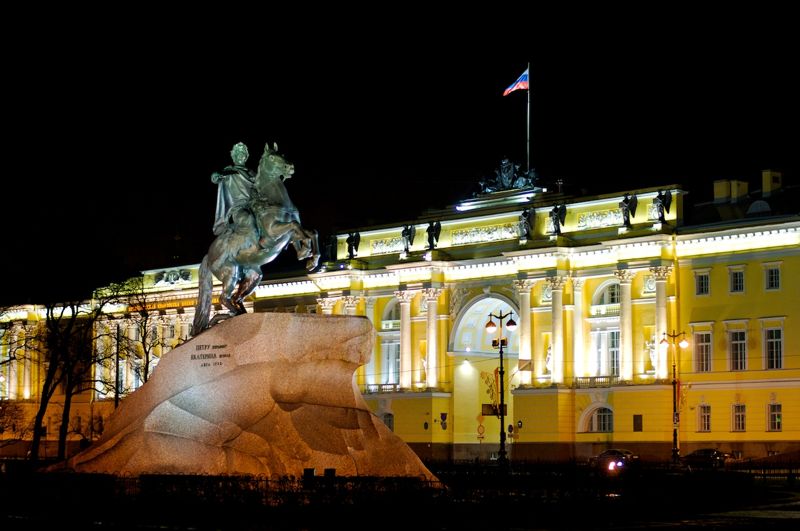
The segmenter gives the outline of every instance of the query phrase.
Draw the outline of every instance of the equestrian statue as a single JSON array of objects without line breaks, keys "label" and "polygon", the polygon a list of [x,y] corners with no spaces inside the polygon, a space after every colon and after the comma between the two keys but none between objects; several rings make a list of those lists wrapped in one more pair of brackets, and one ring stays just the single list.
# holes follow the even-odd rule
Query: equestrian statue
[{"label": "equestrian statue", "polygon": [[[284,182],[292,176],[295,168],[279,154],[276,143],[271,149],[267,142],[255,174],[245,164],[249,155],[246,145],[238,142],[230,152],[234,164],[212,174],[212,181],[218,185],[217,209],[213,231],[216,237],[202,261],[199,271],[199,290],[192,330],[193,337],[220,320],[246,313],[243,300],[256,289],[262,278],[261,266],[274,260],[289,243],[293,244],[299,260],[307,259],[306,269],[313,272],[320,258],[317,231],[302,228],[297,209],[289,198]],[[219,302],[231,312],[210,318],[212,297],[212,274],[223,283]]]}]

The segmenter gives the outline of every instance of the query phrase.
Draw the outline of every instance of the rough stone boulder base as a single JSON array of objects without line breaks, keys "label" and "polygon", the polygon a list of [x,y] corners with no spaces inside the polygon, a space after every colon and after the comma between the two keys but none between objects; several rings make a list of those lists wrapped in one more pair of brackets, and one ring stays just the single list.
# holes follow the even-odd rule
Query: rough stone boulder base
[{"label": "rough stone boulder base", "polygon": [[368,361],[375,334],[370,321],[360,317],[262,313],[242,315],[223,322],[165,355],[147,383],[124,400],[108,422],[102,438],[65,464],[74,471],[126,475],[155,474],[246,474],[301,477],[305,468],[333,468],[341,476],[411,476],[435,479],[409,447],[370,412],[353,380],[355,370]]}]

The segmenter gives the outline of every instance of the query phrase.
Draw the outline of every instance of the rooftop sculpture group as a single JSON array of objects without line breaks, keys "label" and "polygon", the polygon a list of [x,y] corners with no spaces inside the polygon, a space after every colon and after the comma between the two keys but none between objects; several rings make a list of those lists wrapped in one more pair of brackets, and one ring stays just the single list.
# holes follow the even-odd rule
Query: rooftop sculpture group
[{"label": "rooftop sculpture group", "polygon": [[480,194],[485,194],[507,190],[531,188],[535,185],[537,178],[535,170],[531,169],[524,172],[520,172],[520,165],[513,163],[508,159],[503,159],[500,164],[500,168],[495,171],[495,176],[479,180]]}]

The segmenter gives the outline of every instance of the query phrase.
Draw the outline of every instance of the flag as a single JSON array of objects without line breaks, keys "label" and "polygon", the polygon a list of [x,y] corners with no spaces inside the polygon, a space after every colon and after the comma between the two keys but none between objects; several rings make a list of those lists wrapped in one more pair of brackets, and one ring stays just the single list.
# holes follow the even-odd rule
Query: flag
[{"label": "flag", "polygon": [[503,96],[505,96],[512,92],[516,90],[529,90],[529,73],[527,68],[518,79],[504,91]]}]

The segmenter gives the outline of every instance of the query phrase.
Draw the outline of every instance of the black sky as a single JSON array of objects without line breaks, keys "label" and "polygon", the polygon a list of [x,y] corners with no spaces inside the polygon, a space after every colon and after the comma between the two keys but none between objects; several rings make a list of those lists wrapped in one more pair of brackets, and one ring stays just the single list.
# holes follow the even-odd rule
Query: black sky
[{"label": "black sky", "polygon": [[477,180],[492,173],[504,156],[525,165],[525,92],[501,95],[531,61],[533,165],[544,182],[562,178],[577,191],[612,192],[678,182],[698,194],[709,192],[712,179],[740,177],[756,185],[762,168],[781,169],[789,183],[798,179],[798,98],[796,36],[785,30],[785,19],[777,14],[760,23],[723,25],[718,18],[661,26],[585,22],[541,35],[545,22],[530,23],[529,38],[507,43],[476,29],[451,38],[426,30],[423,42],[411,27],[387,37],[374,27],[368,35],[327,33],[311,44],[295,35],[210,39],[213,23],[194,36],[180,36],[169,26],[106,27],[93,33],[61,31],[37,49],[29,37],[10,43],[4,111],[4,177],[0,218],[3,234],[0,304],[42,302],[53,297],[83,296],[89,289],[145,269],[199,262],[211,241],[216,189],[209,176],[229,163],[230,146],[241,140],[249,145],[253,168],[266,141],[275,142],[297,169],[287,186],[305,225],[328,235],[335,229],[413,219],[426,209],[443,207],[476,191]]}]

